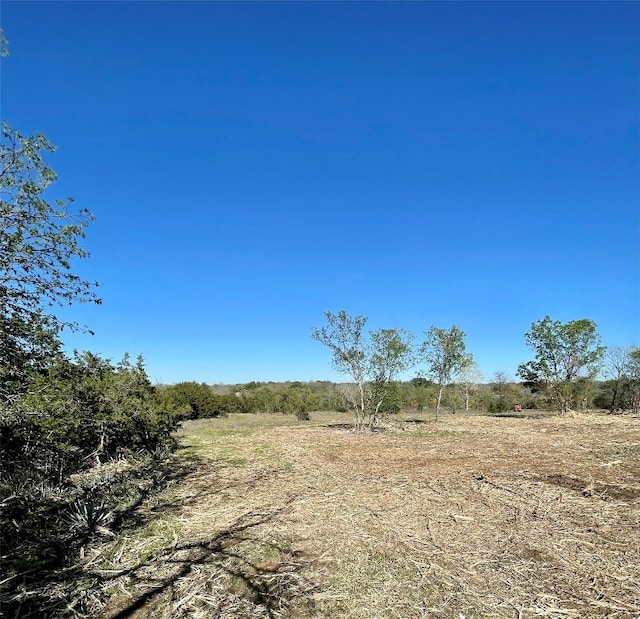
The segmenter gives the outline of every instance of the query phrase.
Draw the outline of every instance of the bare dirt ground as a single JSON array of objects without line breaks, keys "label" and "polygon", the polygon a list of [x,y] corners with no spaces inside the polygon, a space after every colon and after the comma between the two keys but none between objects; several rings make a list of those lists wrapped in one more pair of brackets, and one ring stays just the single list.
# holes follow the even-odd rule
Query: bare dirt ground
[{"label": "bare dirt ground", "polygon": [[133,555],[125,545],[113,554],[111,567],[118,578],[110,584],[113,599],[100,615],[101,619],[186,617],[357,618],[513,618],[640,617],[640,419],[623,416],[587,415],[533,419],[446,416],[436,423],[429,417],[400,420],[384,432],[356,434],[348,429],[349,416],[315,414],[310,422],[297,422],[292,417],[248,415],[186,423],[182,433],[183,459],[191,458],[192,468],[169,489],[165,505],[156,505],[158,519],[170,512],[169,518],[138,544],[153,542],[152,549]]}]

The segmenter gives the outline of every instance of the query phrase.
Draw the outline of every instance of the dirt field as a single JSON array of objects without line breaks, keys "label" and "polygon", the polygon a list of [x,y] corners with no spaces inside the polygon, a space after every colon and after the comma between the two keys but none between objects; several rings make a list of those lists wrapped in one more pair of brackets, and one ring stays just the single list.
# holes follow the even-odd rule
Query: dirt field
[{"label": "dirt field", "polygon": [[354,434],[347,428],[351,418],[335,414],[314,414],[311,422],[298,422],[293,417],[248,415],[184,424],[182,458],[192,467],[177,477],[156,509],[157,517],[135,556],[123,546],[112,561],[131,568],[111,586],[115,597],[101,616],[110,619],[129,617],[269,617],[402,618],[511,618],[640,617],[640,419],[620,416],[586,415],[532,419],[445,416],[437,423],[429,417],[405,419],[384,432]]}]

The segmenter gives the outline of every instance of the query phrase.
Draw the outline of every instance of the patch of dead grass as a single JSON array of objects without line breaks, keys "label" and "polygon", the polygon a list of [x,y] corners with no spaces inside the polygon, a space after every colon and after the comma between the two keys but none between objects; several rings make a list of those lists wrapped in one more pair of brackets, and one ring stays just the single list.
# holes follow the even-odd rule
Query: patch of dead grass
[{"label": "patch of dead grass", "polygon": [[180,532],[161,551],[126,575],[128,598],[118,597],[102,617],[239,617],[433,618],[640,617],[640,419],[589,415],[532,419],[445,416],[436,424],[426,417],[413,422],[397,421],[391,431],[355,434],[343,428],[349,417],[326,414],[309,424],[278,416],[239,416],[185,425],[182,441],[207,460],[181,484],[184,506],[177,515]]}]

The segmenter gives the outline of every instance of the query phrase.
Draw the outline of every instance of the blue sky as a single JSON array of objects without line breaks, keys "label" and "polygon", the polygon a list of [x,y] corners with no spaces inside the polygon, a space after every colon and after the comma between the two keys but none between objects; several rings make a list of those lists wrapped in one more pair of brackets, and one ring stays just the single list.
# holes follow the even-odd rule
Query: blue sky
[{"label": "blue sky", "polygon": [[595,320],[605,345],[640,345],[639,288],[639,4],[630,2],[350,2],[3,2],[0,14],[11,53],[1,64],[1,116],[23,133],[42,131],[59,150],[47,160],[60,176],[51,197],[70,197],[96,215],[85,240],[92,257],[76,265],[82,275],[101,282],[102,307],[75,307],[64,315],[91,326],[94,337],[64,334],[65,345],[119,359],[125,351],[144,354],[151,380],[170,383],[182,380],[229,383],[257,380],[335,380],[328,351],[310,338],[310,327],[322,326],[326,309],[368,315],[370,327],[404,327],[419,336],[431,326],[460,326],[485,378],[500,370],[514,376],[518,363],[531,359],[522,335],[540,318]]}]

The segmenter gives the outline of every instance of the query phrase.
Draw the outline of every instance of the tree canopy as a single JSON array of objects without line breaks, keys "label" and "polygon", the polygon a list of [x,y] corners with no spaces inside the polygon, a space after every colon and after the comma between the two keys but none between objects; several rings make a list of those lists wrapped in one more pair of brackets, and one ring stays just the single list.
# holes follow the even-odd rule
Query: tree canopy
[{"label": "tree canopy", "polygon": [[332,351],[332,363],[339,372],[346,374],[353,380],[354,393],[350,399],[355,416],[355,427],[360,430],[366,424],[372,429],[380,418],[397,409],[397,401],[394,384],[400,374],[413,364],[412,335],[401,329],[381,329],[367,333],[363,332],[368,318],[360,315],[353,317],[343,310],[336,314],[326,311],[327,325],[312,330],[312,338],[326,346]]},{"label": "tree canopy", "polygon": [[94,284],[77,275],[74,261],[89,256],[81,244],[86,226],[94,219],[87,209],[71,209],[71,199],[50,201],[45,197],[56,176],[42,156],[55,150],[41,133],[27,138],[3,124],[0,145],[0,447],[0,543],[4,578],[0,582],[0,605],[8,616],[60,616],[60,608],[69,608],[68,590],[60,586],[54,596],[47,589],[53,574],[73,578],[73,566],[98,525],[121,526],[125,518],[161,480],[159,470],[174,445],[172,434],[178,420],[172,408],[159,399],[146,374],[141,357],[132,365],[127,355],[116,365],[88,351],[69,359],[63,352],[60,337],[63,328],[80,329],[80,325],[60,318],[60,306],[99,301]]},{"label": "tree canopy", "polygon": [[44,194],[57,177],[54,171],[45,163],[43,156],[56,150],[40,133],[27,137],[3,123],[0,144],[0,298],[0,384],[16,380],[34,366],[40,367],[59,352],[57,335],[64,327],[79,328],[78,323],[62,321],[52,308],[79,302],[101,303],[95,291],[97,283],[87,281],[74,273],[72,260],[88,257],[88,252],[81,246],[85,228],[94,218],[87,209],[71,210],[72,199],[48,201]]},{"label": "tree canopy", "polygon": [[444,389],[453,381],[455,376],[463,371],[473,363],[472,356],[466,351],[465,334],[459,327],[453,325],[449,330],[432,326],[426,333],[426,338],[419,350],[419,357],[426,365],[426,374],[436,382],[439,386],[436,404],[436,417],[439,413]]},{"label": "tree canopy", "polygon": [[577,394],[576,385],[581,378],[590,379],[596,375],[601,364],[605,349],[600,343],[596,322],[586,319],[575,320],[564,323],[552,319],[548,316],[532,324],[530,330],[525,334],[526,342],[535,354],[535,359],[518,366],[517,374],[526,384],[546,390],[561,412],[566,412],[575,401]]}]

